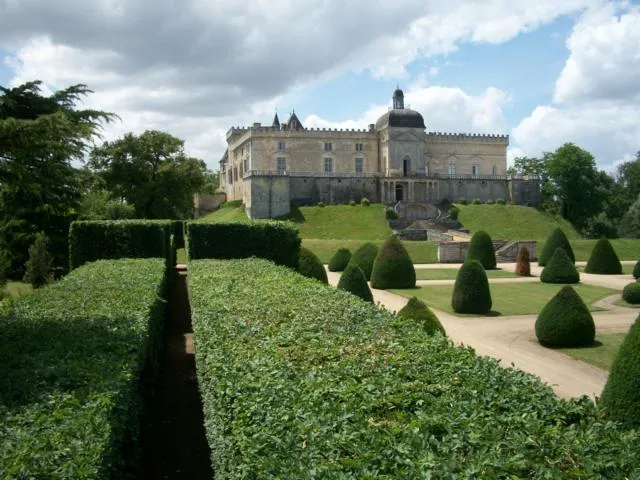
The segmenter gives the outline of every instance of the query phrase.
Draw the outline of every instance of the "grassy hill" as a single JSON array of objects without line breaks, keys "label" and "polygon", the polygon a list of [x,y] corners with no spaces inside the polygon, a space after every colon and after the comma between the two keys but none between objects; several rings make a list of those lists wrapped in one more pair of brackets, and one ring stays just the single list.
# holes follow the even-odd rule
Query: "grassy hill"
[{"label": "grassy hill", "polygon": [[233,221],[247,220],[247,216],[243,206],[238,207],[223,207],[203,217],[198,219],[199,220],[212,223],[228,222]]},{"label": "grassy hill", "polygon": [[460,223],[472,233],[481,230],[486,231],[493,239],[510,240],[532,240],[545,239],[555,227],[559,227],[563,230],[569,240],[576,240],[582,238],[577,231],[564,219],[550,215],[530,207],[515,205],[499,205],[455,205],[460,209],[459,218]]}]

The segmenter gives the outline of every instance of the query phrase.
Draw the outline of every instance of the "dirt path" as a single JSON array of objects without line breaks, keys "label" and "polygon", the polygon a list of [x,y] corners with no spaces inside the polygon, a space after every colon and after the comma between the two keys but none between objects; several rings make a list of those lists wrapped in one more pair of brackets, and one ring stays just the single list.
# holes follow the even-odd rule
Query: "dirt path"
[{"label": "dirt path", "polygon": [[142,433],[142,447],[144,479],[204,479],[208,480],[213,478],[210,462],[210,452],[205,435],[201,403],[195,371],[194,349],[187,286],[187,276],[186,269],[177,267],[172,282],[165,331],[165,342],[164,357],[161,362],[159,377],[156,386],[156,395],[151,413],[150,421]]}]

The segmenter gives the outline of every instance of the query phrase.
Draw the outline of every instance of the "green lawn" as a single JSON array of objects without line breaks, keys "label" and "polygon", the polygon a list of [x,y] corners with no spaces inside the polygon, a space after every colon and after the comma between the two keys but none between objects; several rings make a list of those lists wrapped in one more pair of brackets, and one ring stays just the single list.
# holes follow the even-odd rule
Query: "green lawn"
[{"label": "green lawn", "polygon": [[[435,269],[416,269],[416,280],[455,280],[459,269],[445,268],[442,269],[439,268]],[[495,270],[487,270],[486,273],[488,278],[514,278],[519,276],[513,272],[497,269]]]},{"label": "green lawn", "polygon": [[346,205],[330,205],[323,207],[314,206],[302,207],[292,207],[290,218],[299,230],[301,238],[305,239],[346,240],[383,240],[392,234],[385,216],[383,204],[372,204],[368,206],[358,205],[354,206]]},{"label": "green lawn", "polygon": [[248,218],[245,212],[244,207],[233,207],[229,208],[221,208],[205,216],[198,219],[202,221],[214,223],[227,222],[236,221],[247,220]]},{"label": "green lawn", "polygon": [[[622,267],[622,274],[627,275],[632,275],[634,265],[629,265],[623,264]],[[583,272],[585,267],[581,266],[577,266],[579,267],[576,267],[579,272]]]},{"label": "green lawn", "polygon": [[29,293],[33,290],[31,284],[26,283],[22,282],[8,281],[6,287],[6,291],[14,297],[15,297]]},{"label": "green lawn", "polygon": [[[352,253],[368,240],[346,240],[314,239],[302,239],[302,245],[316,254],[323,263],[327,263],[339,248],[346,248],[350,249]],[[437,258],[437,247],[436,243],[427,241],[402,241],[414,263],[435,263]],[[382,240],[375,240],[370,242],[380,246],[384,243]]]},{"label": "green lawn", "polygon": [[627,333],[616,333],[614,334],[600,335],[596,336],[596,345],[591,347],[573,348],[558,349],[562,352],[576,359],[606,370],[610,370],[612,364]]},{"label": "green lawn", "polygon": [[[494,284],[490,286],[493,303],[493,315],[538,314],[555,293],[563,287],[561,285],[538,283],[505,283],[503,284]],[[453,285],[436,285],[432,286],[420,286],[414,289],[391,290],[392,292],[408,298],[415,296],[434,308],[455,314],[451,307],[451,301]],[[615,290],[602,287],[584,284],[572,285],[576,291],[589,307],[594,302],[609,295],[620,293]],[[592,311],[598,309],[591,307]]]},{"label": "green lawn", "polygon": [[[637,261],[640,257],[640,239],[612,239],[610,241],[620,260],[632,260]],[[588,261],[593,248],[598,240],[592,239],[582,239],[578,240],[569,239],[577,261]],[[543,239],[538,241],[538,252],[542,251],[543,246],[545,239]]]},{"label": "green lawn", "polygon": [[181,249],[177,249],[176,262],[178,264],[185,264],[187,263],[186,252],[185,248],[179,248]]}]

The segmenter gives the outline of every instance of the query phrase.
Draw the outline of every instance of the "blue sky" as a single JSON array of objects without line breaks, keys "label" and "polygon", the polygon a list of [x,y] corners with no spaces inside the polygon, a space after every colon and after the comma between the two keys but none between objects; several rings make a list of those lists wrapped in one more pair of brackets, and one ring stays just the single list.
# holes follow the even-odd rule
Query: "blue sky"
[{"label": "blue sky", "polygon": [[118,113],[124,120],[105,129],[105,139],[157,127],[186,140],[187,151],[206,160],[214,169],[225,148],[225,131],[232,126],[271,121],[276,108],[282,121],[293,108],[307,127],[364,128],[387,110],[397,84],[405,91],[405,102],[423,114],[428,130],[510,134],[509,160],[518,155],[538,155],[571,141],[594,153],[601,168],[611,169],[640,150],[640,10],[637,2],[593,0],[539,0],[535,3],[492,0],[481,2],[458,0],[335,1],[311,0],[301,5],[284,0],[248,3],[238,0],[186,0],[179,4],[169,0],[95,0],[89,10],[83,0],[32,0],[28,2],[4,2],[0,8],[0,85],[12,85],[39,78],[53,89],[84,82],[95,91],[85,105]]}]

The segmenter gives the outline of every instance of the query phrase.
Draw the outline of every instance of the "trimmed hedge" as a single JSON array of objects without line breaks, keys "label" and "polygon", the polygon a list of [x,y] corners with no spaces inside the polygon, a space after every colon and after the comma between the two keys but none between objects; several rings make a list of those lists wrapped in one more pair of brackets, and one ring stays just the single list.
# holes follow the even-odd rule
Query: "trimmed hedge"
[{"label": "trimmed hedge", "polygon": [[623,300],[630,304],[640,304],[640,282],[636,282],[628,283],[624,288],[622,294]]},{"label": "trimmed hedge", "polygon": [[378,289],[403,288],[413,288],[416,284],[416,275],[413,263],[407,251],[401,242],[396,236],[392,235],[385,240],[376,257],[373,266],[371,276],[371,286]]},{"label": "trimmed hedge", "polygon": [[478,260],[467,260],[460,268],[457,275],[452,295],[452,307],[455,312],[460,313],[486,314],[491,311],[492,301],[488,279],[485,271],[481,264]]},{"label": "trimmed hedge", "polygon": [[346,267],[351,259],[351,251],[347,248],[339,248],[329,261],[328,266],[329,271],[334,272],[342,272]]},{"label": "trimmed hedge", "polygon": [[639,478],[640,433],[620,431],[615,423],[603,422],[590,399],[559,400],[540,380],[517,369],[505,369],[493,358],[476,356],[472,349],[455,346],[440,335],[431,336],[414,320],[396,317],[389,312],[260,259],[228,261],[200,260],[190,262],[189,285],[196,350],[196,367],[203,404],[206,431],[217,480],[248,478],[539,478]]},{"label": "trimmed hedge", "polygon": [[373,303],[374,299],[371,291],[368,285],[361,268],[357,265],[350,263],[341,275],[336,288],[344,290],[353,294],[368,302]]},{"label": "trimmed hedge", "polygon": [[589,310],[581,298],[572,287],[567,285],[562,288],[545,306],[537,317],[535,325],[535,332],[539,342],[544,346],[555,347],[579,347],[592,345],[595,338],[595,323]]},{"label": "trimmed hedge", "polygon": [[328,280],[326,272],[323,265],[317,256],[311,251],[303,247],[300,248],[298,267],[298,272],[306,277],[313,278],[325,284],[328,284]]},{"label": "trimmed hedge", "polygon": [[564,232],[557,226],[548,237],[545,243],[542,251],[538,258],[538,264],[541,266],[545,266],[555,252],[557,248],[563,248],[572,263],[575,263],[575,256],[571,246]]},{"label": "trimmed hedge", "polygon": [[627,334],[612,365],[608,379],[598,403],[606,417],[623,423],[626,427],[640,430],[640,317],[638,317]]},{"label": "trimmed hedge", "polygon": [[165,263],[160,259],[99,260],[77,269],[58,282],[18,299],[12,317],[0,319],[0,363],[2,370],[0,381],[0,469],[3,478],[90,479],[124,478],[126,473],[134,473],[138,456],[137,443],[143,393],[147,382],[152,380],[157,368],[165,306]]},{"label": "trimmed hedge", "polygon": [[579,283],[580,279],[580,276],[574,264],[570,259],[562,248],[558,248],[542,271],[540,278],[541,282],[545,283],[566,284],[572,284]]},{"label": "trimmed hedge", "polygon": [[607,238],[601,238],[596,242],[589,259],[584,269],[585,273],[600,274],[622,274],[622,265],[617,255],[610,242]]},{"label": "trimmed hedge", "polygon": [[354,253],[351,258],[350,263],[354,263],[360,267],[365,275],[366,280],[370,281],[374,262],[377,256],[379,249],[375,244],[369,242],[360,246]]},{"label": "trimmed hedge", "polygon": [[171,244],[171,237],[177,227],[173,221],[165,220],[107,220],[103,221],[73,221],[69,230],[69,250],[70,268],[74,269],[86,263],[102,259],[139,258],[164,258],[170,266],[175,262],[175,250]]},{"label": "trimmed hedge", "polygon": [[216,223],[187,222],[187,242],[189,247],[187,253],[189,261],[197,259],[213,258],[222,259],[245,258],[252,256],[269,259],[276,263],[297,269],[301,241],[296,228],[287,222],[269,221],[247,221],[243,222]]},{"label": "trimmed hedge", "polygon": [[530,267],[530,254],[529,249],[525,246],[521,246],[523,247],[519,247],[516,257],[516,264],[515,273],[520,276],[524,276],[527,277],[531,276]]},{"label": "trimmed hedge", "polygon": [[430,335],[434,335],[437,331],[444,336],[446,336],[445,330],[437,317],[426,304],[414,296],[409,301],[397,314],[398,317],[410,319],[416,321],[421,322],[425,330]]},{"label": "trimmed hedge", "polygon": [[634,278],[636,279],[640,279],[640,261],[638,261],[634,266],[633,272],[632,273]]},{"label": "trimmed hedge", "polygon": [[478,260],[482,265],[485,270],[495,269],[497,264],[492,240],[488,233],[484,231],[477,231],[472,237],[470,242],[466,260]]}]

